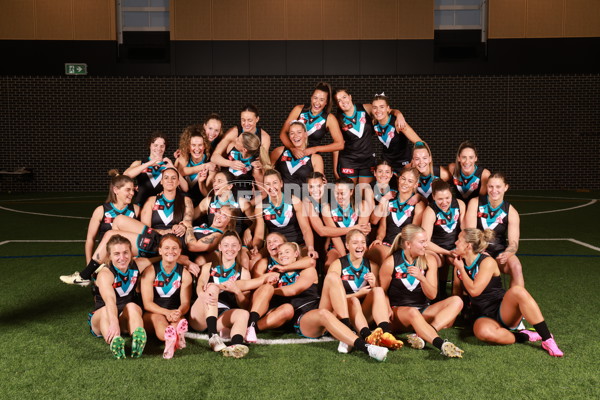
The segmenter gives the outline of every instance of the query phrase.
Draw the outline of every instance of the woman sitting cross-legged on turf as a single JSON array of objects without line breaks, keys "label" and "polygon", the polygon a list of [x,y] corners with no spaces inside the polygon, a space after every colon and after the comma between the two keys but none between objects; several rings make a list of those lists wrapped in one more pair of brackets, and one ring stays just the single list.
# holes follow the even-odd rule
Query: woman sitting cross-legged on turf
[{"label": "woman sitting cross-legged on turf", "polygon": [[504,174],[497,172],[490,175],[487,181],[487,195],[482,195],[471,200],[468,205],[465,220],[465,225],[470,228],[491,229],[495,232],[495,237],[488,245],[486,253],[495,259],[503,273],[508,273],[511,277],[511,287],[516,285],[524,286],[524,280],[521,263],[516,254],[518,249],[520,233],[520,219],[519,214],[511,204],[504,200],[504,196],[509,187]]},{"label": "woman sitting cross-legged on turf", "polygon": [[143,327],[142,312],[139,302],[137,290],[139,276],[150,263],[147,259],[140,259],[133,261],[130,241],[119,235],[115,235],[108,241],[106,246],[110,261],[107,267],[100,270],[97,276],[93,290],[95,305],[95,310],[89,314],[91,331],[94,336],[101,337],[109,344],[115,358],[122,359],[126,357],[124,347],[125,342],[121,335],[122,331],[131,333],[132,339],[132,357],[136,358],[141,356],[147,340],[146,332]]},{"label": "woman sitting cross-legged on turf", "polygon": [[[317,272],[313,266],[300,271],[296,270],[281,273],[275,288],[265,295],[272,296],[269,312],[259,320],[257,325],[260,330],[272,329],[280,327],[289,321],[294,321],[294,327],[299,335],[310,338],[317,338],[321,336],[327,331],[338,340],[366,353],[371,357],[379,361],[384,361],[387,355],[388,349],[383,347],[367,344],[364,339],[360,338],[347,326],[339,320],[327,309],[318,308],[319,298],[317,288]],[[280,265],[284,267],[297,261],[300,254],[299,246],[292,242],[287,242],[280,245],[278,249],[278,260]]]},{"label": "woman sitting cross-legged on turf", "polygon": [[145,311],[143,316],[145,325],[148,330],[155,333],[158,339],[165,342],[163,358],[169,359],[173,357],[175,350],[186,347],[184,334],[188,331],[188,323],[184,316],[190,308],[192,279],[191,275],[177,260],[181,254],[181,245],[179,239],[174,234],[166,234],[160,240],[158,250],[161,257],[160,261],[156,262],[151,268],[147,268],[142,275],[141,284],[141,291]]},{"label": "woman sitting cross-legged on turf", "polygon": [[400,173],[398,180],[398,191],[396,197],[393,196],[395,192],[391,191],[387,192],[380,200],[371,217],[371,222],[379,225],[376,238],[371,244],[367,256],[380,266],[389,254],[390,247],[396,237],[401,231],[404,226],[412,223],[420,226],[425,205],[420,201],[415,204],[411,204],[410,199],[414,196],[416,188],[418,184],[419,174],[418,169],[411,167],[405,167]]},{"label": "woman sitting cross-legged on turf", "polygon": [[453,344],[440,338],[437,331],[450,327],[463,307],[463,301],[457,296],[450,297],[431,305],[430,301],[436,297],[437,289],[437,263],[433,256],[425,252],[428,245],[427,234],[424,229],[409,223],[396,238],[391,249],[391,254],[384,262],[380,270],[379,276],[382,288],[386,291],[393,311],[392,326],[393,330],[412,330],[416,332],[407,336],[412,348],[423,349],[426,341],[441,350],[442,354],[448,357],[462,357],[463,351]]},{"label": "woman sitting cross-legged on turf", "polygon": [[[457,277],[468,294],[472,309],[477,317],[473,327],[474,334],[480,340],[497,344],[511,344],[517,342],[542,341],[542,348],[548,352],[551,356],[562,357],[563,353],[558,347],[548,328],[538,305],[531,295],[523,286],[514,285],[506,293],[502,287],[500,270],[496,261],[491,257],[484,253],[494,234],[492,230],[488,229],[483,232],[477,229],[467,228],[459,235],[456,245],[454,263]],[[536,332],[525,330],[511,332],[521,321],[522,317],[532,324]]]},{"label": "woman sitting cross-legged on turf", "polygon": [[[134,180],[128,176],[120,174],[115,170],[110,170],[108,175],[112,176],[109,187],[109,193],[106,202],[95,209],[89,222],[85,246],[86,264],[90,264],[96,240],[102,241],[104,236],[112,227],[114,219],[120,215],[125,215],[132,218],[136,218],[139,214],[140,210],[139,206],[132,204],[132,199],[134,195]],[[70,275],[61,276],[60,278],[64,283],[85,286],[89,285],[91,277],[97,268],[92,265],[88,268]]]},{"label": "woman sitting cross-legged on turf", "polygon": [[[352,230],[346,236],[346,246],[348,254],[334,261],[330,267],[324,281],[320,307],[333,311],[346,326],[350,327],[351,322],[361,337],[369,343],[394,349],[402,347],[403,343],[395,339],[389,331],[389,309],[385,293],[378,283],[379,266],[364,257],[367,248],[366,235],[358,230]],[[341,341],[337,351],[344,353],[348,352],[347,344]],[[374,321],[379,327],[372,333],[368,325]]]},{"label": "woman sitting cross-legged on turf", "polygon": [[[250,279],[250,274],[246,268],[241,265],[239,257],[242,246],[240,238],[235,231],[228,231],[223,234],[218,247],[219,251],[211,262],[204,264],[197,285],[198,298],[194,303],[190,312],[190,325],[196,330],[201,331],[208,330],[209,344],[213,351],[222,352],[225,357],[243,358],[248,352],[248,347],[243,345],[244,337],[248,323],[248,312],[245,308],[249,305],[249,296],[237,286],[237,281]],[[225,346],[219,332],[229,332],[231,339],[231,346]]]}]

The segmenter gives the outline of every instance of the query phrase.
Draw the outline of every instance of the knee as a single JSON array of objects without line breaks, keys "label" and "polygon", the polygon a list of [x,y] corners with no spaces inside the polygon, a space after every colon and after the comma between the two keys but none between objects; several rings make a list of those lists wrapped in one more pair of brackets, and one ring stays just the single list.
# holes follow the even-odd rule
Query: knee
[{"label": "knee", "polygon": [[372,292],[373,296],[380,297],[380,296],[383,297],[385,296],[385,292],[383,288],[381,287],[374,287],[373,289],[372,287]]},{"label": "knee", "polygon": [[354,308],[360,308],[361,306],[360,300],[359,299],[355,297],[352,297],[348,299],[348,303],[349,307]]},{"label": "knee", "polygon": [[331,312],[329,310],[320,308],[316,310],[318,311],[320,320],[323,321],[331,318],[335,318]]},{"label": "knee", "polygon": [[487,327],[480,327],[474,331],[475,335],[479,340],[487,342],[494,342],[495,335],[494,334],[494,330],[486,326]]},{"label": "knee", "polygon": [[514,255],[508,260],[507,265],[511,276],[520,275],[522,272],[522,266],[518,258]]},{"label": "knee", "polygon": [[463,300],[458,296],[452,296],[448,298],[448,302],[449,301],[451,306],[457,310],[457,312],[460,312],[462,309],[464,305]]},{"label": "knee", "polygon": [[287,320],[291,320],[294,316],[294,307],[289,304],[285,304],[282,309],[282,314],[286,321]]},{"label": "knee", "polygon": [[333,285],[334,285],[340,282],[341,280],[339,275],[334,273],[328,273],[325,275],[324,284]]},{"label": "knee", "polygon": [[418,309],[414,307],[407,307],[406,312],[406,314],[409,320],[412,321],[413,321],[418,318],[422,318],[422,315]]},{"label": "knee", "polygon": [[255,294],[257,297],[266,296],[270,294],[272,295],[274,292],[274,287],[271,285],[267,284],[263,284],[256,290]]},{"label": "knee", "polygon": [[507,295],[513,296],[514,297],[520,302],[523,300],[530,298],[531,296],[527,290],[522,286],[518,285],[512,287],[507,291]]},{"label": "knee", "polygon": [[128,312],[129,316],[135,315],[139,315],[141,318],[142,312],[140,306],[132,302],[126,304],[124,309]]},{"label": "knee", "polygon": [[219,287],[215,284],[210,284],[206,289],[206,293],[212,296],[218,296],[218,295],[220,291]]}]

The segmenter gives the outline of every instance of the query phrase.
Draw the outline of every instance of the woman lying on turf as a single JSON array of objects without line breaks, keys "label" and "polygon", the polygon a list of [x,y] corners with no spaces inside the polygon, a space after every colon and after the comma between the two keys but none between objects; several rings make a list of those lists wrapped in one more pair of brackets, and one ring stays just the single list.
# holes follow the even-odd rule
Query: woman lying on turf
[{"label": "woman lying on turf", "polygon": [[162,260],[153,264],[152,268],[147,268],[142,275],[141,284],[141,292],[145,311],[143,317],[147,330],[155,333],[158,339],[165,342],[163,358],[168,359],[172,358],[176,349],[186,348],[184,333],[188,331],[188,323],[184,316],[190,308],[192,278],[190,274],[177,260],[181,253],[181,245],[179,239],[174,234],[166,234],[160,240],[158,250]]},{"label": "woman lying on turf", "polygon": [[[270,311],[262,318],[258,322],[257,326],[262,330],[280,327],[289,321],[293,321],[296,332],[301,336],[312,338],[317,338],[321,336],[327,331],[334,337],[349,346],[353,346],[379,361],[384,361],[387,355],[388,349],[383,347],[367,344],[363,339],[358,337],[351,329],[335,317],[329,310],[318,308],[319,298],[317,288],[317,272],[313,266],[299,271],[295,270],[283,272],[275,285],[267,295],[272,296],[269,307]],[[296,243],[287,242],[280,245],[278,249],[278,260],[280,265],[285,267],[297,261],[300,255],[300,248]]]},{"label": "woman lying on turf", "polygon": [[488,177],[487,184],[487,195],[482,195],[471,200],[468,205],[465,220],[465,225],[470,228],[485,229],[492,229],[495,233],[495,237],[488,245],[486,253],[494,258],[498,264],[501,271],[511,276],[511,286],[524,286],[524,280],[521,263],[516,254],[518,249],[520,233],[520,219],[519,214],[511,204],[504,200],[504,196],[509,187],[504,174],[496,172]]},{"label": "woman lying on turf", "polygon": [[99,272],[93,290],[95,305],[94,311],[88,315],[92,334],[97,337],[103,337],[108,344],[115,358],[120,359],[126,358],[124,347],[125,342],[120,332],[129,332],[132,337],[132,357],[136,358],[141,356],[146,343],[146,333],[143,326],[142,314],[137,291],[139,275],[143,272],[150,263],[147,259],[140,259],[133,261],[130,241],[118,234],[110,238],[106,245],[106,249],[110,260],[108,265]]},{"label": "woman lying on turf", "polygon": [[[92,258],[96,237],[101,242],[106,232],[112,229],[114,219],[121,214],[133,218],[137,218],[140,210],[139,206],[132,204],[132,199],[134,195],[134,183],[133,179],[125,175],[120,174],[115,170],[110,170],[108,175],[112,176],[110,184],[108,197],[105,203],[95,209],[89,222],[85,246],[86,264],[89,264]],[[84,269],[81,273],[77,272],[70,275],[61,276],[60,278],[64,283],[85,286],[89,285],[92,274],[95,272],[95,268],[90,267]]]},{"label": "woman lying on turf", "polygon": [[409,224],[403,228],[402,232],[397,236],[391,248],[391,254],[384,262],[380,270],[379,276],[382,288],[386,291],[393,311],[391,326],[393,330],[412,331],[417,332],[408,336],[408,341],[413,348],[423,349],[426,341],[441,350],[442,354],[448,357],[462,357],[463,351],[453,344],[440,338],[438,331],[452,326],[463,305],[462,300],[457,296],[453,296],[433,304],[429,302],[436,297],[437,289],[437,264],[435,258],[426,252],[428,245],[427,233],[424,229],[413,224]]},{"label": "woman lying on turf", "polygon": [[[491,343],[500,344],[505,344],[542,341],[541,347],[552,356],[562,357],[563,353],[558,347],[546,324],[543,316],[538,305],[531,295],[523,286],[513,285],[506,293],[502,287],[501,272],[496,261],[491,257],[484,253],[489,243],[493,238],[494,232],[488,229],[483,232],[477,229],[468,228],[461,232],[456,243],[454,263],[456,270],[456,277],[461,280],[462,285],[468,294],[473,312],[477,318],[473,327],[473,332],[478,339]],[[523,317],[532,324],[536,332],[525,330],[515,332],[510,330],[518,326]]]},{"label": "woman lying on turf", "polygon": [[[219,251],[212,261],[203,265],[197,284],[197,290],[198,298],[194,303],[190,312],[190,324],[196,330],[201,331],[208,330],[209,344],[214,352],[222,352],[225,357],[243,358],[248,352],[248,347],[243,345],[244,337],[248,323],[248,312],[245,308],[249,305],[248,293],[241,290],[238,284],[240,280],[250,280],[250,273],[240,262],[241,240],[235,231],[228,231],[223,234],[218,246]],[[228,333],[231,338],[231,346],[225,346],[219,332]]]}]

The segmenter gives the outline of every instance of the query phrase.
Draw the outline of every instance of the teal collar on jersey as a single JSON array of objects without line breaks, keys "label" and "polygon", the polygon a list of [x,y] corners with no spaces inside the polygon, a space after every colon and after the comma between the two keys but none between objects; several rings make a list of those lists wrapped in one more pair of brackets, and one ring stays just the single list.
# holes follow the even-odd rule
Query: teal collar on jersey
[{"label": "teal collar on jersey", "polygon": [[118,209],[115,205],[116,204],[112,203],[113,202],[109,203],[112,208],[118,213],[122,214],[127,209],[129,205],[125,205],[122,209]]},{"label": "teal collar on jersey", "polygon": [[465,176],[461,169],[461,172],[460,170],[461,177],[463,180],[469,182],[467,181],[471,180],[477,171],[478,170],[478,166],[476,164],[473,173],[467,176]]},{"label": "teal collar on jersey", "polygon": [[311,123],[322,115],[323,111],[322,109],[318,114],[314,115],[311,108],[310,107],[306,114],[308,119],[309,119],[309,123]]},{"label": "teal collar on jersey", "polygon": [[364,259],[365,258],[361,259],[361,262],[358,268],[355,268],[351,260],[350,255],[351,254],[347,254],[347,256],[346,256],[350,267],[356,276],[360,276],[360,272],[364,269],[366,269],[366,267],[364,263]]},{"label": "teal collar on jersey", "polygon": [[357,112],[357,110],[356,105],[353,105],[353,112],[352,116],[347,116],[346,112],[342,113],[344,120],[349,122],[354,123],[356,118]]},{"label": "teal collar on jersey", "polygon": [[230,268],[226,269],[221,265],[218,265],[215,269],[220,276],[226,278],[231,276],[229,275],[233,276],[232,272],[235,272],[236,263],[235,260],[233,264]]},{"label": "teal collar on jersey", "polygon": [[161,260],[159,264],[160,266],[160,270],[159,274],[161,274],[165,277],[165,281],[168,282],[169,282],[171,277],[175,274],[178,266],[177,262],[170,273],[168,273],[166,272],[163,266],[163,261]]},{"label": "teal collar on jersey", "polygon": [[402,250],[401,255],[405,265],[407,266],[405,267],[414,266],[415,266],[416,262],[416,257],[413,261],[413,263],[409,263],[406,258],[404,250]]},{"label": "teal collar on jersey", "polygon": [[474,279],[478,272],[479,268],[478,264],[477,266],[478,261],[482,254],[478,254],[474,261],[469,266],[465,265],[465,269],[470,277]]},{"label": "teal collar on jersey", "polygon": [[269,198],[269,203],[274,212],[279,216],[281,216],[283,209],[285,205],[283,198],[281,199],[281,203],[279,206],[275,206],[271,200],[270,196]]},{"label": "teal collar on jersey", "polygon": [[204,164],[206,160],[206,154],[203,154],[202,159],[198,162],[197,163],[193,161],[191,155],[189,161],[188,166],[196,166]]},{"label": "teal collar on jersey", "polygon": [[237,208],[237,203],[236,203],[232,193],[230,192],[229,191],[229,196],[225,202],[221,202],[221,201],[218,195],[216,195],[211,203],[211,205],[213,205],[217,208],[219,208],[224,205],[232,205]]},{"label": "teal collar on jersey", "polygon": [[338,203],[337,209],[340,213],[344,219],[345,219],[351,216],[353,212],[352,204],[350,202],[347,207],[343,208]]},{"label": "teal collar on jersey", "polygon": [[504,203],[504,199],[497,207],[492,207],[491,202],[489,198],[489,196],[487,196],[487,198],[488,204],[487,204],[489,211],[493,212],[494,214],[501,208]]},{"label": "teal collar on jersey", "polygon": [[388,115],[388,117],[387,122],[383,125],[378,121],[376,125],[380,127],[383,131],[387,130],[387,128],[389,124],[391,119],[391,115]]}]

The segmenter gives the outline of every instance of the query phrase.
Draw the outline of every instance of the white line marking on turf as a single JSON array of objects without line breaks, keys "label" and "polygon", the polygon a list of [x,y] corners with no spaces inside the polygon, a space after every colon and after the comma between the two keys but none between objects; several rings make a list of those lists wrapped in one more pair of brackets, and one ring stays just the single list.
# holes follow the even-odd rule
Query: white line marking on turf
[{"label": "white line marking on turf", "polygon": [[0,202],[13,202],[32,201],[55,200],[69,199],[88,198],[97,198],[102,196],[94,195],[88,195],[86,196],[74,196],[60,197],[38,198],[18,199],[14,199],[0,200]]},{"label": "white line marking on turf", "polygon": [[[509,194],[506,196],[511,197],[516,197],[535,198],[556,199],[580,200],[584,201],[585,200],[593,200],[593,199],[586,198],[568,197],[548,196],[525,195],[512,194]],[[596,199],[594,200],[599,200],[600,199]]]},{"label": "white line marking on turf", "polygon": [[[323,338],[315,339],[304,338],[296,339],[258,339],[256,344],[265,345],[277,345],[298,344],[302,344],[322,342],[329,342],[336,341],[336,339],[329,337],[321,337]],[[192,332],[187,332],[185,335],[186,338],[204,340],[208,341],[209,338],[207,334],[204,334]],[[224,339],[224,341],[228,341],[231,339]]]},{"label": "white line marking on turf", "polygon": [[85,240],[8,240],[0,242],[0,246],[10,243],[74,243],[85,242]]},{"label": "white line marking on turf", "polygon": [[0,206],[0,209],[8,211],[10,211],[18,213],[34,215],[53,217],[63,218],[78,219],[82,219],[86,220],[89,219],[88,217],[72,216],[59,215],[51,214],[40,213],[23,211],[12,209],[5,207]]},{"label": "white line marking on turf", "polygon": [[534,215],[552,213],[560,212],[565,211],[572,210],[589,206],[595,204],[598,200],[594,199],[585,204],[567,208],[543,211],[526,213],[520,213],[519,216]]},{"label": "white line marking on turf", "polygon": [[585,242],[580,241],[573,238],[521,238],[520,241],[568,241],[581,246],[589,248],[596,251],[600,252],[600,247],[597,247]]}]

